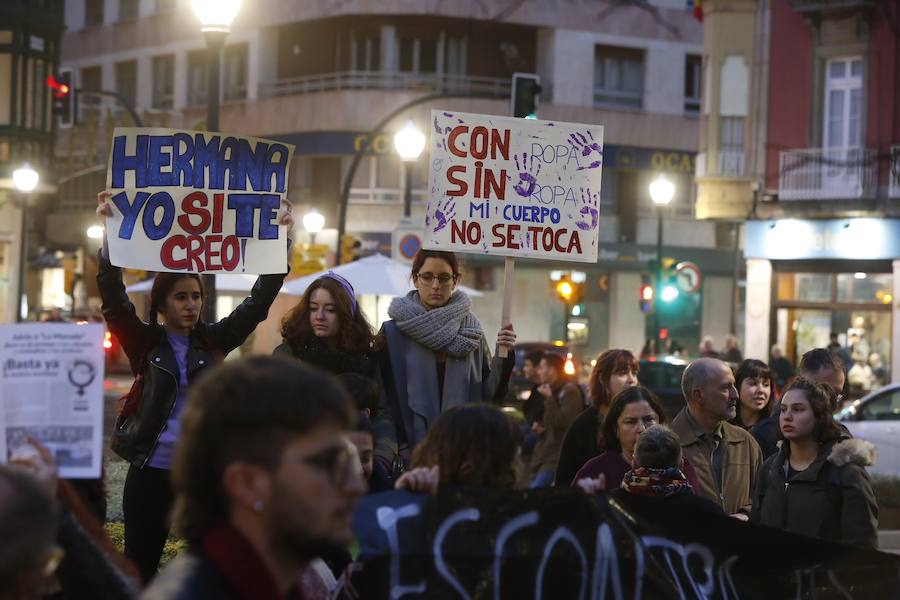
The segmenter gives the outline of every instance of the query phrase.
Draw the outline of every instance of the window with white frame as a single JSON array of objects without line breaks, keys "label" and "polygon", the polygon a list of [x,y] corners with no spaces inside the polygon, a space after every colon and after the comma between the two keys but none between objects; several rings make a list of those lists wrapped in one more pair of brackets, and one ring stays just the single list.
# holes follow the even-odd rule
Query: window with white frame
[{"label": "window with white frame", "polygon": [[351,62],[350,69],[354,71],[363,71],[372,72],[380,70],[380,38],[375,35],[369,35],[353,34],[351,41]]},{"label": "window with white frame", "polygon": [[641,108],[643,96],[644,54],[643,49],[638,49],[599,45],[595,49],[594,72],[594,104],[601,106],[607,106]]},{"label": "window with white frame", "polygon": [[207,69],[208,61],[208,52],[204,50],[191,51],[188,55],[187,78],[187,102],[189,106],[201,106],[207,104],[208,92],[208,73]]},{"label": "window with white frame", "polygon": [[700,55],[685,55],[685,71],[684,76],[685,80],[684,93],[684,109],[686,113],[699,114],[701,103],[701,88],[702,61]]},{"label": "window with white frame", "polygon": [[132,107],[136,107],[137,67],[137,62],[133,60],[121,62],[115,64],[115,91],[127,101]]},{"label": "window with white frame", "polygon": [[398,40],[398,71],[408,73],[432,74],[437,72],[438,40],[431,38],[417,38],[400,36]]},{"label": "window with white frame", "polygon": [[85,0],[85,15],[84,22],[86,27],[102,25],[104,21],[104,0]]},{"label": "window with white frame", "polygon": [[119,20],[130,20],[137,19],[139,15],[139,0],[120,0],[119,5]]},{"label": "window with white frame", "polygon": [[224,53],[223,94],[225,101],[235,101],[247,99],[247,76],[248,44],[241,44],[227,47]]},{"label": "window with white frame", "polygon": [[718,175],[727,176],[741,176],[744,172],[744,117],[722,116],[719,121],[719,148]]},{"label": "window with white frame", "polygon": [[173,108],[174,76],[174,55],[167,55],[163,56],[158,56],[153,58],[152,99],[152,108],[167,110]]},{"label": "window with white frame", "polygon": [[862,107],[863,98],[862,87],[863,63],[861,57],[842,57],[827,61],[825,72],[824,101],[823,148],[833,149],[860,147],[861,141]]}]

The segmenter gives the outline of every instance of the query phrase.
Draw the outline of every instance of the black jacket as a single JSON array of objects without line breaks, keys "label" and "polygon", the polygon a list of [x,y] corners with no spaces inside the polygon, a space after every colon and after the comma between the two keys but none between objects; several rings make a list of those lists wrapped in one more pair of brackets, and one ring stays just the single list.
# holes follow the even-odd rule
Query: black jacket
[{"label": "black jacket", "polygon": [[378,374],[378,360],[374,349],[364,352],[346,352],[330,347],[315,336],[312,335],[304,339],[292,342],[286,340],[274,349],[274,354],[294,357],[304,363],[334,375],[345,373],[355,373],[375,379]]},{"label": "black jacket", "polygon": [[751,518],[754,522],[792,532],[853,545],[877,547],[877,525],[878,507],[871,483],[864,467],[872,463],[874,448],[870,443],[856,439],[845,439],[837,443],[823,446],[814,462],[806,469],[787,478],[789,445],[784,443],[780,451],[765,461],[760,469],[754,494]]},{"label": "black jacket", "polygon": [[564,437],[557,466],[554,486],[569,487],[577,473],[585,463],[601,453],[598,437],[602,418],[595,407],[591,406],[580,413],[570,426]]},{"label": "black jacket", "polygon": [[[111,443],[112,448],[117,454],[137,467],[143,467],[149,458],[174,406],[178,385],[178,367],[174,353],[161,326],[145,323],[136,314],[135,307],[128,298],[122,279],[121,269],[114,266],[100,254],[98,259],[99,265],[97,279],[102,301],[102,311],[109,330],[115,335],[129,359],[133,373],[143,375],[143,388],[139,404],[134,415],[117,420]],[[269,308],[280,290],[285,274],[260,275],[248,297],[228,316],[216,323],[210,324],[200,321],[191,332],[187,357],[187,373],[189,382],[193,382],[202,371],[242,344],[259,323],[267,317]]]}]

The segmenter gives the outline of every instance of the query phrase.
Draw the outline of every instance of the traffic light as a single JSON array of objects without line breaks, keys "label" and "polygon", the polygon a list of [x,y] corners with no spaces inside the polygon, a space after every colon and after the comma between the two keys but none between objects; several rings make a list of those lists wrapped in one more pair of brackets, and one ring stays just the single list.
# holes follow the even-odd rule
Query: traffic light
[{"label": "traffic light", "polygon": [[573,281],[567,276],[563,276],[555,285],[555,291],[560,300],[564,302],[567,306],[571,307],[578,304],[582,298],[583,292],[582,283]]},{"label": "traffic light", "polygon": [[512,77],[511,93],[512,113],[514,117],[534,119],[537,119],[537,110],[539,97],[541,92],[540,79],[538,75],[529,73],[514,73]]},{"label": "traffic light", "polygon": [[666,303],[671,303],[678,299],[680,293],[677,284],[677,276],[676,269],[677,263],[675,259],[666,257],[662,262],[662,267],[660,273],[660,280],[658,285],[660,300]]},{"label": "traffic light", "polygon": [[48,75],[46,82],[52,91],[52,113],[59,116],[59,126],[62,128],[71,128],[75,123],[75,94],[72,69],[60,69],[58,76]]},{"label": "traffic light", "polygon": [[341,264],[349,263],[358,259],[358,252],[361,246],[361,241],[355,236],[351,234],[344,234],[341,239]]},{"label": "traffic light", "polygon": [[653,311],[654,305],[654,301],[655,291],[648,275],[642,275],[642,282],[639,293],[639,300],[640,308],[643,313],[649,313]]}]

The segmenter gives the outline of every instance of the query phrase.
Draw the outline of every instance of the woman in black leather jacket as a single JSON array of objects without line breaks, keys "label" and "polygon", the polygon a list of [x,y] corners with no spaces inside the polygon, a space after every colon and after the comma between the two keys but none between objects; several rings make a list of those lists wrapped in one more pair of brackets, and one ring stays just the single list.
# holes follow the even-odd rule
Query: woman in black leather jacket
[{"label": "woman in black leather jacket", "polygon": [[[228,316],[215,323],[206,323],[200,319],[204,293],[200,277],[193,273],[160,273],[156,275],[150,296],[150,321],[142,322],[124,290],[121,269],[110,264],[105,239],[98,261],[98,285],[102,300],[102,310],[109,329],[117,338],[129,360],[137,381],[118,417],[111,444],[114,451],[130,463],[123,496],[125,528],[125,554],[138,568],[145,584],[154,576],[169,530],[168,517],[173,501],[169,475],[172,455],[180,430],[178,417],[187,401],[187,390],[202,372],[241,345],[267,315],[286,274],[260,275],[248,297]],[[108,191],[98,194],[97,214],[103,219],[112,215]],[[294,225],[287,202],[279,218],[279,225]]]}]

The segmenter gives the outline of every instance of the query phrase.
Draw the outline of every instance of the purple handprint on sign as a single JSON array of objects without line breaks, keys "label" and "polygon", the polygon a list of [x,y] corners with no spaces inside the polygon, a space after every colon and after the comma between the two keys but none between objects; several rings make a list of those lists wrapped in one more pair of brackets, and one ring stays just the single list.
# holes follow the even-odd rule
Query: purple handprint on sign
[{"label": "purple handprint on sign", "polygon": [[[455,201],[449,198],[443,205],[439,205],[435,210],[433,216],[435,225],[432,231],[437,232],[445,228],[450,220],[455,216]],[[431,220],[426,214],[426,226],[430,226]]]},{"label": "purple handprint on sign", "polygon": [[578,132],[570,134],[568,141],[575,151],[580,153],[581,156],[589,160],[594,159],[585,167],[579,167],[578,170],[598,168],[602,165],[603,149],[601,144],[595,141],[590,131],[585,131],[586,135]]},{"label": "purple handprint on sign", "polygon": [[581,188],[581,201],[584,206],[579,210],[582,219],[576,222],[576,226],[580,229],[585,231],[589,231],[596,228],[599,220],[599,212],[598,208],[600,197],[599,193],[592,193],[590,189]]},{"label": "purple handprint on sign", "polygon": [[521,165],[519,155],[514,155],[514,157],[519,177],[519,181],[513,188],[519,196],[526,198],[530,196],[534,191],[537,185],[537,176],[540,172],[541,168],[540,160],[534,156],[530,156],[526,153],[521,154]]}]

